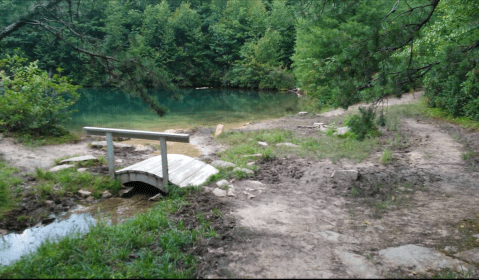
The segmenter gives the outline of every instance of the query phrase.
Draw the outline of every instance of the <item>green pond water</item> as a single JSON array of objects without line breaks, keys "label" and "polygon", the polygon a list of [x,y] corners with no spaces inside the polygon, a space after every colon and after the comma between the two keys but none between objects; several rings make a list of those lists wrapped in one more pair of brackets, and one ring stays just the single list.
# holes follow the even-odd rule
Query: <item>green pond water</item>
[{"label": "green pond water", "polygon": [[82,97],[74,107],[78,112],[72,115],[72,120],[66,123],[66,127],[75,130],[80,130],[84,126],[94,126],[133,129],[141,129],[162,130],[180,128],[191,128],[197,126],[215,126],[220,123],[227,124],[247,122],[280,117],[297,112],[298,98],[293,93],[286,93],[251,91],[208,89],[196,89],[181,90],[179,99],[169,91],[151,91],[150,93],[156,95],[160,103],[170,109],[167,115],[160,117],[150,110],[140,99],[110,88],[81,89]]}]

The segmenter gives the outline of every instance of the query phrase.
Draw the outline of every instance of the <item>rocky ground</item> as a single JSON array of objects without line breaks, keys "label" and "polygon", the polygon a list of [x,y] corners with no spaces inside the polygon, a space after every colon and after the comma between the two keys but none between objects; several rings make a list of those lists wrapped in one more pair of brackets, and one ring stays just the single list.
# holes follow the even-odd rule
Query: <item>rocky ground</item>
[{"label": "rocky ground", "polygon": [[[465,161],[462,155],[470,150],[479,151],[479,133],[466,130],[453,125],[419,119],[403,119],[400,131],[410,139],[403,149],[394,150],[392,164],[385,165],[380,162],[382,148],[358,164],[345,159],[335,163],[328,160],[316,160],[287,155],[258,162],[259,170],[251,179],[227,182],[234,190],[234,195],[218,197],[212,191],[217,185],[211,184],[195,197],[190,198],[191,204],[175,214],[175,218],[185,220],[185,226],[194,227],[197,220],[188,218],[195,213],[206,212],[220,238],[209,239],[191,250],[201,261],[197,276],[211,278],[223,277],[286,278],[340,278],[429,277],[439,270],[449,269],[461,271],[472,270],[471,276],[478,276],[479,251],[472,246],[479,238],[479,206],[478,202],[479,172],[477,159]],[[32,172],[35,166],[50,168],[54,159],[69,154],[105,154],[104,150],[93,150],[87,146],[88,138],[77,144],[51,148],[45,147],[29,150],[5,137],[0,144],[0,152],[5,159],[25,172]],[[239,130],[279,128],[289,129],[300,135],[314,136],[319,130],[307,127],[316,122],[328,123],[334,116],[345,112],[338,110],[319,115],[290,117],[251,124]],[[213,140],[211,128],[182,132],[191,134],[191,141],[201,153],[200,158],[216,159],[215,154],[226,147]],[[115,158],[118,166],[125,166],[151,156],[154,150],[135,147],[115,149]],[[344,180],[330,175],[336,170],[356,170],[359,174],[358,180]],[[406,99],[390,100],[389,104],[413,101],[414,95],[407,95]],[[106,174],[109,169],[102,167],[95,171]],[[212,209],[217,209],[222,215],[216,215]]]}]

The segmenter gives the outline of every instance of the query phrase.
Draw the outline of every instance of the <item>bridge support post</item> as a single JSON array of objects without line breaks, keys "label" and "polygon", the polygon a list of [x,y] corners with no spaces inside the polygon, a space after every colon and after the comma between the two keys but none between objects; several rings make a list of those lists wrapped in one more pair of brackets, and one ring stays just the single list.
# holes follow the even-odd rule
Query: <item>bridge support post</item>
[{"label": "bridge support post", "polygon": [[113,180],[115,177],[114,158],[113,147],[113,140],[112,133],[106,133],[107,151],[108,155],[109,173],[110,176]]},{"label": "bridge support post", "polygon": [[169,179],[168,176],[168,168],[167,151],[167,147],[166,138],[164,137],[160,137],[160,146],[161,152],[162,166],[163,184],[163,188],[166,189],[167,189]]}]

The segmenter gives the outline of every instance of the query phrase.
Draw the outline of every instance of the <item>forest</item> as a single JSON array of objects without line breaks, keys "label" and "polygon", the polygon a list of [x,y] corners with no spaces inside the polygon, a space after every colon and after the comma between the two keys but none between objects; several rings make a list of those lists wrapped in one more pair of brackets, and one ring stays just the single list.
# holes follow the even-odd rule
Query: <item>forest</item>
[{"label": "forest", "polygon": [[[479,2],[472,0],[405,0],[389,1],[367,0],[360,1],[336,0],[162,0],[101,1],[83,0],[19,1],[2,0],[0,6],[0,41],[1,75],[4,97],[0,105],[10,109],[0,114],[2,130],[18,130],[7,118],[19,109],[11,104],[20,97],[7,94],[17,86],[32,83],[31,79],[19,79],[22,73],[42,73],[52,86],[61,87],[74,101],[76,87],[118,87],[141,98],[160,116],[166,113],[166,109],[147,93],[146,89],[152,87],[174,90],[180,87],[222,87],[283,90],[299,87],[318,106],[346,107],[360,101],[379,101],[390,95],[398,96],[415,89],[422,88],[430,106],[444,109],[454,116],[463,116],[479,121],[479,94],[478,71],[479,47]],[[70,104],[57,96],[59,109]]]}]

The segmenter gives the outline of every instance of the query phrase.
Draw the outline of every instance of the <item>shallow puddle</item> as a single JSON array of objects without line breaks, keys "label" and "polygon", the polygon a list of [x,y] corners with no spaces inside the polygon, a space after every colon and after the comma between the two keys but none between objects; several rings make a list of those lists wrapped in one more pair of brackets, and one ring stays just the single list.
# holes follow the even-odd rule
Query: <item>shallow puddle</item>
[{"label": "shallow puddle", "polygon": [[76,233],[84,234],[88,232],[90,227],[95,224],[100,219],[106,221],[108,225],[121,223],[137,214],[142,213],[151,207],[153,202],[147,200],[154,194],[154,190],[147,188],[139,188],[130,198],[119,198],[115,197],[89,205],[83,205],[79,204],[73,209],[58,216],[49,216],[57,218],[53,222],[47,225],[43,225],[39,224],[20,233],[10,233],[0,237],[0,266],[8,265],[26,255],[35,251],[44,242],[48,239],[52,241],[57,241],[60,237],[72,236]]}]

